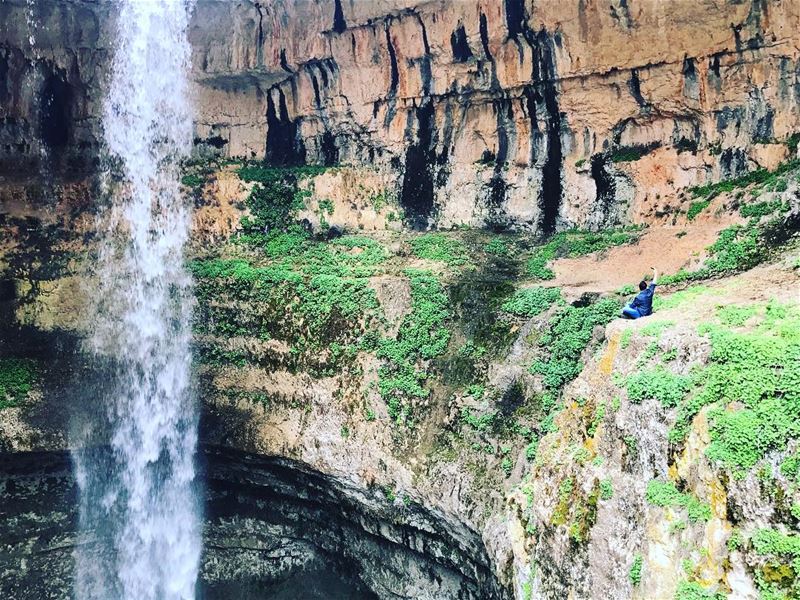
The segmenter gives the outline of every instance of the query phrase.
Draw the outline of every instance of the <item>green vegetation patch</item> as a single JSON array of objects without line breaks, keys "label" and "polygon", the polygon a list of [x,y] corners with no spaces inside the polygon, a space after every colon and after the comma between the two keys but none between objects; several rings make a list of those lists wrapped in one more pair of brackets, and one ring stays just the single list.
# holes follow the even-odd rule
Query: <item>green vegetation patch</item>
[{"label": "green vegetation patch", "polygon": [[613,496],[613,488],[612,483],[610,479],[605,479],[600,481],[599,487],[600,491],[600,500],[610,500]]},{"label": "green vegetation patch", "polygon": [[647,484],[646,494],[646,498],[649,503],[659,507],[686,508],[690,522],[694,523],[698,521],[709,521],[712,515],[710,506],[698,500],[694,495],[680,492],[673,482],[665,482],[656,480],[652,480]]},{"label": "green vegetation patch", "polygon": [[[769,451],[783,449],[789,440],[800,435],[800,314],[796,305],[787,307],[772,303],[766,306],[764,319],[756,331],[739,332],[712,325],[704,327],[713,345],[708,364],[698,377],[699,391],[681,404],[676,425],[670,433],[670,441],[677,442],[685,437],[692,419],[705,405],[718,404],[709,412],[711,443],[707,451],[709,457],[732,469],[736,477],[741,477]],[[740,408],[733,408],[733,403],[740,403]]]},{"label": "green vegetation patch", "polygon": [[698,298],[705,295],[715,293],[713,288],[703,285],[696,284],[668,295],[658,294],[655,295],[653,305],[655,310],[668,309],[691,304]]},{"label": "green vegetation patch", "polygon": [[489,242],[485,244],[484,249],[485,252],[492,255],[506,257],[510,255],[510,249],[507,243],[503,240],[499,238],[492,238]]},{"label": "green vegetation patch", "polygon": [[692,202],[686,214],[689,221],[693,220],[710,205],[711,200],[704,200],[700,201],[696,201]]},{"label": "green vegetation patch", "polygon": [[648,154],[660,146],[661,145],[657,142],[644,145],[633,145],[617,149],[611,156],[612,163],[631,162],[636,161]]},{"label": "green vegetation patch", "polygon": [[628,577],[630,581],[633,586],[637,586],[641,583],[643,560],[642,554],[637,554],[634,558],[633,562],[629,570]]},{"label": "green vegetation patch", "polygon": [[312,194],[311,190],[300,186],[300,180],[323,173],[325,169],[320,167],[302,167],[287,169],[266,167],[260,164],[247,164],[239,169],[238,174],[242,181],[255,183],[246,201],[251,214],[241,219],[242,232],[241,241],[258,246],[264,245],[271,236],[278,233],[293,230],[296,235],[301,235],[302,231],[295,223],[296,213],[304,207],[306,201]]},{"label": "green vegetation patch", "polygon": [[795,159],[783,163],[774,171],[770,171],[764,168],[757,169],[737,178],[727,180],[696,187],[689,188],[689,193],[694,197],[702,197],[710,199],[724,192],[731,192],[738,188],[745,187],[752,184],[763,185],[774,185],[780,176],[793,169],[800,166],[800,161]]},{"label": "green vegetation patch", "polygon": [[1,358],[0,363],[0,409],[17,406],[31,390],[38,377],[38,370],[35,362],[29,359],[9,358]]},{"label": "green vegetation patch", "polygon": [[764,201],[756,203],[742,204],[739,211],[742,217],[759,219],[765,216],[773,214],[784,207],[782,200],[773,200],[771,201]]},{"label": "green vegetation patch", "polygon": [[729,305],[727,306],[720,306],[716,308],[717,315],[723,324],[731,326],[742,326],[757,313],[758,309],[756,306],[739,306]]},{"label": "green vegetation patch", "polygon": [[560,299],[560,289],[555,287],[550,288],[542,287],[532,287],[516,291],[513,296],[502,305],[502,309],[515,315],[525,317],[533,317],[543,312]]},{"label": "green vegetation patch", "polygon": [[708,589],[695,582],[681,581],[678,586],[673,600],[725,600],[728,596],[722,592],[715,592]]},{"label": "green vegetation patch", "polygon": [[653,369],[639,371],[629,376],[626,380],[626,386],[629,400],[634,403],[639,403],[647,399],[657,399],[665,409],[676,406],[684,397],[692,386],[691,378],[673,373],[659,365]]},{"label": "green vegetation patch", "polygon": [[422,360],[428,360],[445,353],[451,334],[445,323],[451,316],[448,297],[438,279],[430,271],[418,270],[407,270],[411,288],[411,309],[402,321],[396,339],[380,339],[377,356],[387,361],[379,371],[379,388],[381,395],[387,403],[390,416],[398,422],[407,423],[410,418],[413,398],[426,398],[430,392],[423,386],[428,374],[418,369],[417,363]]},{"label": "green vegetation patch", "polygon": [[539,346],[546,356],[534,362],[530,369],[532,373],[542,375],[545,387],[553,391],[559,391],[563,385],[575,378],[583,368],[580,361],[581,355],[591,339],[594,326],[605,325],[617,316],[619,309],[618,301],[610,299],[604,299],[590,305],[578,307],[568,306],[557,312],[550,321],[547,331],[540,337]]},{"label": "green vegetation patch", "polygon": [[[196,281],[196,295],[200,301],[195,322],[195,332],[225,338],[236,336],[248,336],[264,340],[275,338],[285,340],[296,357],[311,349],[317,355],[327,349],[329,366],[333,366],[342,358],[354,356],[369,325],[378,314],[378,302],[366,276],[370,271],[369,264],[375,260],[374,253],[363,248],[358,255],[350,255],[345,241],[340,245],[312,243],[303,254],[305,262],[301,265],[296,264],[297,257],[287,257],[277,263],[256,265],[245,259],[212,259],[191,262],[190,267]],[[231,362],[240,366],[247,362],[247,355],[222,351],[210,342],[200,348],[200,360],[207,362]],[[243,304],[251,308],[244,311],[240,309]]]},{"label": "green vegetation patch", "polygon": [[[712,442],[707,451],[709,457],[733,469],[740,475],[755,464],[769,451],[783,449],[788,441],[800,435],[800,328],[800,311],[796,305],[783,311],[768,306],[765,321],[758,331],[741,333],[722,329],[713,329],[710,333],[712,348],[703,396],[705,403],[717,402],[721,405],[709,412]],[[727,408],[733,401],[745,406],[739,409]],[[769,317],[771,313],[779,312],[783,318]]]},{"label": "green vegetation patch", "polygon": [[418,236],[411,241],[411,248],[414,255],[420,258],[425,259],[444,262],[450,266],[457,266],[464,265],[468,259],[468,254],[467,249],[461,240],[446,235],[441,233],[431,233]]}]

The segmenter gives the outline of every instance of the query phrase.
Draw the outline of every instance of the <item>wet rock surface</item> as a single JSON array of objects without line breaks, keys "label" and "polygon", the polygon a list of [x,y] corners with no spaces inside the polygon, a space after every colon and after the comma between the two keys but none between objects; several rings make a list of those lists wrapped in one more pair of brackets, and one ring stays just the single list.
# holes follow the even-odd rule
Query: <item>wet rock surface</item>
[{"label": "wet rock surface", "polygon": [[[204,550],[199,587],[201,598],[508,598],[491,571],[485,548],[476,533],[444,515],[398,498],[391,502],[381,489],[369,489],[320,473],[291,460],[259,456],[217,447],[205,447],[200,460],[204,468]],[[42,598],[63,599],[73,597],[74,550],[77,544],[91,544],[104,551],[96,536],[77,536],[77,490],[69,454],[62,451],[0,454],[0,541],[0,589],[9,597],[24,599]]]}]

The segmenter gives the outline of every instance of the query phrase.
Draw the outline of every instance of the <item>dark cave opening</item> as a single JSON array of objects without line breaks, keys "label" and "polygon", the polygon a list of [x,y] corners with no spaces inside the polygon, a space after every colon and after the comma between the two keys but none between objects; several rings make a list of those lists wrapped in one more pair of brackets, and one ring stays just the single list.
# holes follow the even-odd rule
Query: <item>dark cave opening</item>
[{"label": "dark cave opening", "polygon": [[414,111],[417,121],[417,140],[409,146],[406,155],[405,166],[402,185],[401,202],[410,226],[416,229],[423,229],[428,227],[434,208],[435,193],[434,175],[433,170],[436,160],[434,149],[434,105],[429,99]]},{"label": "dark cave opening", "polygon": [[39,117],[39,136],[43,143],[52,150],[62,150],[68,143],[70,138],[72,91],[70,85],[55,73],[51,73],[45,79],[40,93],[41,101]]},{"label": "dark cave opening", "polygon": [[298,134],[298,122],[289,118],[285,95],[280,88],[275,88],[278,96],[278,106],[276,110],[274,98],[274,92],[270,91],[267,95],[267,132],[265,158],[265,163],[277,166],[297,166],[305,164],[306,153],[305,148]]}]

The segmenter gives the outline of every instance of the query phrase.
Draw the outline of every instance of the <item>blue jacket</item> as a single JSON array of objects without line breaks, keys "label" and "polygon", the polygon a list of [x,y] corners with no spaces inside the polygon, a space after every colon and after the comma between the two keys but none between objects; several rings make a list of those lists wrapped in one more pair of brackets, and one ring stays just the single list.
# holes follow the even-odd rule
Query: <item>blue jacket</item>
[{"label": "blue jacket", "polygon": [[631,303],[631,307],[637,309],[642,316],[647,316],[652,314],[652,305],[656,284],[652,282],[646,289],[639,292]]}]

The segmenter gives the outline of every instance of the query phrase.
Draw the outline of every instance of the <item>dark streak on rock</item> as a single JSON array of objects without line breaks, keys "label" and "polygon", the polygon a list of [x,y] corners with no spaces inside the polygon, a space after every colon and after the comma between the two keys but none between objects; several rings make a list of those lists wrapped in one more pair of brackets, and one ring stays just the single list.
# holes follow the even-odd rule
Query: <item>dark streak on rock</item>
[{"label": "dark streak on rock", "polygon": [[344,16],[342,7],[341,0],[335,0],[334,12],[333,27],[333,31],[340,34],[344,32],[347,28]]}]

